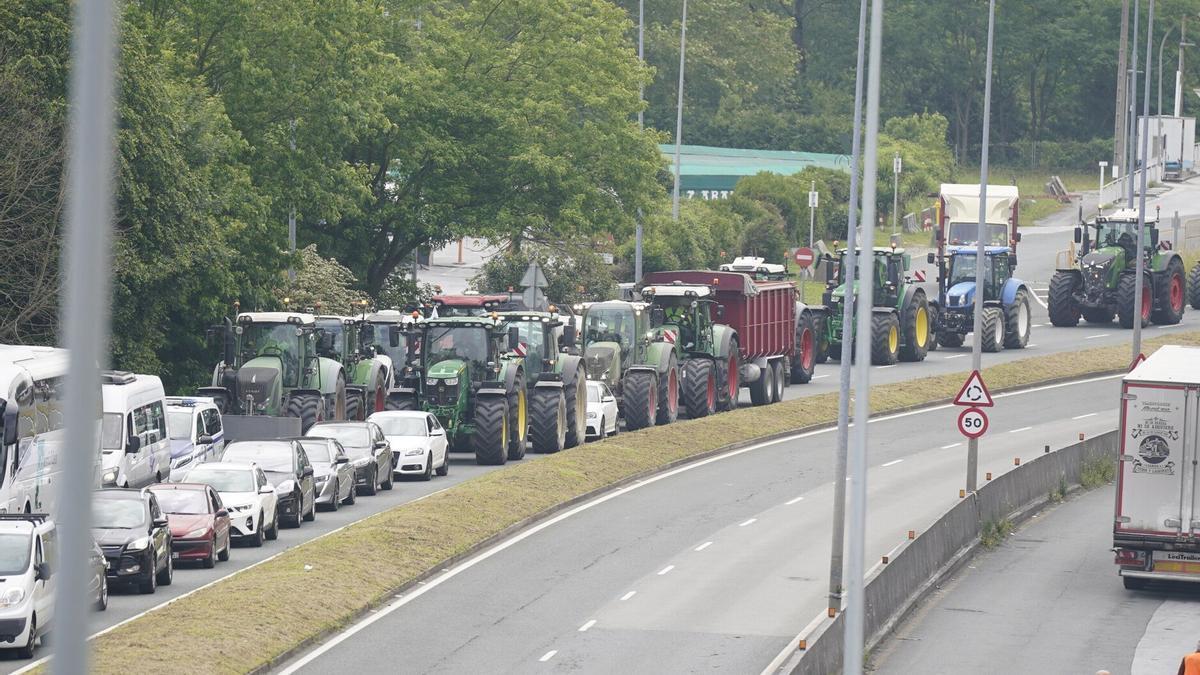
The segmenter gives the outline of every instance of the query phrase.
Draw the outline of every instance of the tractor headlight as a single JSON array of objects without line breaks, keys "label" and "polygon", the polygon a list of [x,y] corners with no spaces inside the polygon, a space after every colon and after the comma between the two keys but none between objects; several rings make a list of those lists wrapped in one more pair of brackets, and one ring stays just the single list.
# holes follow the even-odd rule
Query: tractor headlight
[{"label": "tractor headlight", "polygon": [[446,378],[444,381],[447,386],[457,386],[459,383],[459,377],[452,377],[450,378]]},{"label": "tractor headlight", "polygon": [[426,385],[429,386],[435,386],[437,383],[437,379],[431,377],[426,379]]}]

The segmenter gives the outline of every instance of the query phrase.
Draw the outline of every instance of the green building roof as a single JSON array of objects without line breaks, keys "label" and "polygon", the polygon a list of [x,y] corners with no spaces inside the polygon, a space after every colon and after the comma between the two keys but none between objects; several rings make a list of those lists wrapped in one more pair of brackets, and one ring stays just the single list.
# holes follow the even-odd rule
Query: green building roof
[{"label": "green building roof", "polygon": [[[789,175],[797,173],[808,167],[819,167],[849,172],[850,160],[846,155],[785,151],[737,149],[690,145],[681,145],[681,190],[684,198],[693,197],[714,198],[728,195],[707,195],[703,192],[730,192],[741,177],[767,172]],[[661,144],[660,149],[674,170],[674,144]]]}]

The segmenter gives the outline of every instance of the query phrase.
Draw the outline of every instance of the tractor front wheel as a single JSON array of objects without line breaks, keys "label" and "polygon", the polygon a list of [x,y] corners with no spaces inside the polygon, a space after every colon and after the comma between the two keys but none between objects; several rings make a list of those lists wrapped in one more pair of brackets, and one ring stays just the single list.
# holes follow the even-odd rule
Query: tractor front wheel
[{"label": "tractor front wheel", "polygon": [[564,368],[563,394],[566,412],[566,422],[564,448],[576,447],[584,442],[587,430],[586,419],[587,397],[587,380],[583,362],[579,361],[573,371],[568,373],[568,369]]},{"label": "tractor front wheel", "polygon": [[816,323],[811,314],[803,313],[797,322],[795,338],[796,343],[790,371],[791,380],[799,384],[805,384],[811,381],[815,371],[819,341],[816,329]]},{"label": "tractor front wheel", "polygon": [[730,342],[729,353],[725,358],[718,361],[716,367],[718,393],[718,409],[722,411],[729,411],[737,408],[740,394],[740,354],[737,342]]},{"label": "tractor front wheel", "polygon": [[[1120,279],[1117,290],[1117,312],[1119,323],[1122,328],[1132,328],[1135,320],[1136,274],[1123,274]],[[1140,320],[1143,327],[1149,324],[1152,302],[1152,286],[1148,274],[1143,280]]]},{"label": "tractor front wheel", "polygon": [[900,341],[899,333],[900,329],[899,320],[894,312],[887,313],[875,313],[872,317],[871,344],[871,362],[875,365],[893,365],[899,361]]},{"label": "tractor front wheel", "polygon": [[509,438],[507,451],[509,460],[517,461],[524,458],[526,450],[526,444],[529,426],[527,405],[528,403],[524,372],[517,371],[514,390],[508,394],[509,415],[508,426]]},{"label": "tractor front wheel", "polygon": [[914,293],[904,305],[902,317],[902,333],[903,339],[899,355],[901,360],[915,362],[924,361],[928,350],[929,321],[928,306],[924,293],[919,291]]},{"label": "tractor front wheel", "polygon": [[1111,323],[1115,314],[1114,310],[1110,307],[1105,306],[1096,308],[1081,308],[1081,313],[1084,319],[1090,324],[1102,324]]},{"label": "tractor front wheel", "polygon": [[418,406],[415,397],[409,394],[397,394],[389,394],[385,403],[385,410],[416,410]]},{"label": "tractor front wheel", "polygon": [[1048,312],[1051,323],[1057,327],[1073,327],[1078,325],[1081,313],[1075,297],[1079,289],[1080,279],[1078,275],[1069,271],[1058,271],[1051,279],[1048,292]]},{"label": "tractor front wheel", "polygon": [[942,347],[949,348],[960,348],[964,343],[965,338],[964,334],[944,332],[939,334],[938,339]]},{"label": "tractor front wheel", "polygon": [[507,452],[508,436],[508,406],[506,397],[494,396],[486,396],[477,398],[474,414],[475,429],[471,439],[478,465],[501,465],[506,463],[508,456]]},{"label": "tractor front wheel", "polygon": [[647,371],[636,371],[627,374],[623,383],[624,401],[624,414],[628,430],[636,430],[654,426],[658,404],[657,400],[658,386],[657,377],[655,373]]},{"label": "tractor front wheel", "polygon": [[684,362],[683,395],[684,403],[689,418],[694,419],[705,417],[715,412],[717,399],[717,386],[714,368],[714,361],[704,358],[692,358]]},{"label": "tractor front wheel", "polygon": [[1004,347],[1010,349],[1023,349],[1027,345],[1031,330],[1031,313],[1030,304],[1027,292],[1024,288],[1019,288],[1012,303],[1004,309],[1005,332],[1004,341]]},{"label": "tractor front wheel", "polygon": [[365,418],[364,412],[365,404],[365,392],[358,390],[352,390],[347,392],[346,405],[346,419],[352,421],[360,421]]},{"label": "tractor front wheel", "polygon": [[1189,282],[1189,302],[1194,309],[1200,310],[1200,261],[1190,271]]},{"label": "tractor front wheel", "polygon": [[300,418],[301,422],[301,434],[306,433],[314,424],[322,419],[324,407],[324,398],[318,394],[300,394],[289,397],[284,416]]},{"label": "tractor front wheel", "polygon": [[982,333],[979,337],[982,352],[994,353],[998,352],[1003,348],[1005,341],[1005,326],[1004,315],[1001,309],[997,307],[984,307],[982,314]]},{"label": "tractor front wheel", "polygon": [[1165,273],[1161,276],[1162,282],[1155,288],[1156,308],[1152,314],[1152,322],[1161,325],[1174,325],[1179,323],[1183,317],[1187,293],[1187,281],[1183,264],[1179,258],[1172,258],[1168,264]]},{"label": "tractor front wheel", "polygon": [[678,419],[679,399],[679,366],[673,352],[669,359],[667,370],[659,379],[657,424],[662,425],[674,423]]},{"label": "tractor front wheel", "polygon": [[530,430],[531,450],[535,453],[557,453],[565,447],[567,426],[567,411],[563,390],[550,387],[535,388],[529,393]]}]

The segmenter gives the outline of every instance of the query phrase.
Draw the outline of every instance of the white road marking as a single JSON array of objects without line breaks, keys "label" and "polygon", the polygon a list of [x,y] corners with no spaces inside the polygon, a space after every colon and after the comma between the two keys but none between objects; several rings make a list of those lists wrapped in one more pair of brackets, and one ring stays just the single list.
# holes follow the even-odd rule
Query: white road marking
[{"label": "white road marking", "polygon": [[1010,430],[1009,431],[1008,433],[1017,433],[1029,430],[1033,428],[1032,426],[1027,426],[1019,428]]},{"label": "white road marking", "polygon": [[805,498],[802,496],[800,496],[786,502],[785,505],[792,505],[798,502],[803,500]]},{"label": "white road marking", "polygon": [[956,442],[958,443],[954,443],[947,445],[943,446],[942,445],[940,449],[950,449],[961,446],[963,444],[960,442]]},{"label": "white road marking", "polygon": [[822,375],[818,375],[811,378],[811,379],[815,380],[816,379],[821,379],[830,377],[830,375],[829,374],[826,374]]},{"label": "white road marking", "polygon": [[673,570],[675,566],[673,565],[668,565],[657,573],[657,575],[661,576],[666,574]]},{"label": "white road marking", "polygon": [[[458,575],[552,526],[566,519],[630,492],[688,471],[767,447],[832,433],[837,429],[831,426],[748,446],[684,465],[601,495],[550,518],[463,561],[431,580],[334,636],[280,672],[284,675],[292,675],[335,647],[383,618]],[[1013,397],[1122,378],[1123,373],[1047,385],[993,395],[994,399]],[[868,419],[868,423],[887,421],[955,408],[952,402]],[[22,671],[33,669],[40,661],[25,667]],[[670,565],[660,575],[674,568]]]},{"label": "white road marking", "polygon": [[1040,304],[1043,308],[1048,309],[1048,305],[1046,301],[1043,300],[1041,296],[1034,292],[1033,297],[1038,304]]},{"label": "white road marking", "polygon": [[1044,324],[1031,324],[1031,327],[1044,327]]},{"label": "white road marking", "polygon": [[956,354],[952,355],[949,355],[942,357],[947,360],[961,358],[962,358],[968,355],[966,354]]},{"label": "white road marking", "polygon": [[1026,348],[1034,348],[1038,346],[1035,344],[1028,344],[1027,343]]},{"label": "white road marking", "polygon": [[900,364],[893,364],[891,365],[878,366],[877,368],[880,369],[885,369],[897,367]]},{"label": "white road marking", "polygon": [[1112,334],[1105,333],[1103,334],[1099,334],[1085,337],[1085,339],[1096,339],[1106,337],[1108,337]]},{"label": "white road marking", "polygon": [[744,527],[749,525],[757,521],[757,518],[751,518],[739,524],[739,527]]},{"label": "white road marking", "polygon": [[902,459],[898,459],[882,464],[881,467],[889,467],[900,463],[904,460]]},{"label": "white road marking", "polygon": [[542,656],[539,660],[539,662],[546,662],[553,658],[557,654],[557,650],[551,650]]},{"label": "white road marking", "polygon": [[702,551],[712,545],[713,543],[711,540],[700,545],[693,550],[697,552]]},{"label": "white road marking", "polygon": [[629,599],[637,593],[636,589],[628,592],[620,598],[620,601],[625,601]]},{"label": "white road marking", "polygon": [[1098,415],[1097,411],[1092,413],[1089,413],[1073,417],[1072,420],[1078,420],[1087,418]]},{"label": "white road marking", "polygon": [[594,619],[591,619],[581,626],[578,630],[578,632],[585,632],[595,625],[598,621]]},{"label": "white road marking", "polygon": [[1179,324],[1167,325],[1157,326],[1164,329],[1180,328],[1185,326],[1183,325],[1185,324],[1180,323]]}]

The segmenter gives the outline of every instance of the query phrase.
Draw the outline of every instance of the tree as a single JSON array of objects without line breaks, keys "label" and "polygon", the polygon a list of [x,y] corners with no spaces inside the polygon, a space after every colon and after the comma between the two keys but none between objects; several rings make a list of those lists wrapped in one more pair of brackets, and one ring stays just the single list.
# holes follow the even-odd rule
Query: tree
[{"label": "tree", "polygon": [[274,295],[280,306],[307,309],[323,314],[350,315],[363,312],[368,302],[366,295],[354,289],[357,281],[352,272],[336,260],[324,258],[318,253],[316,245],[309,245],[298,252],[300,263],[297,269],[294,282],[288,282],[284,277],[274,291]]}]

